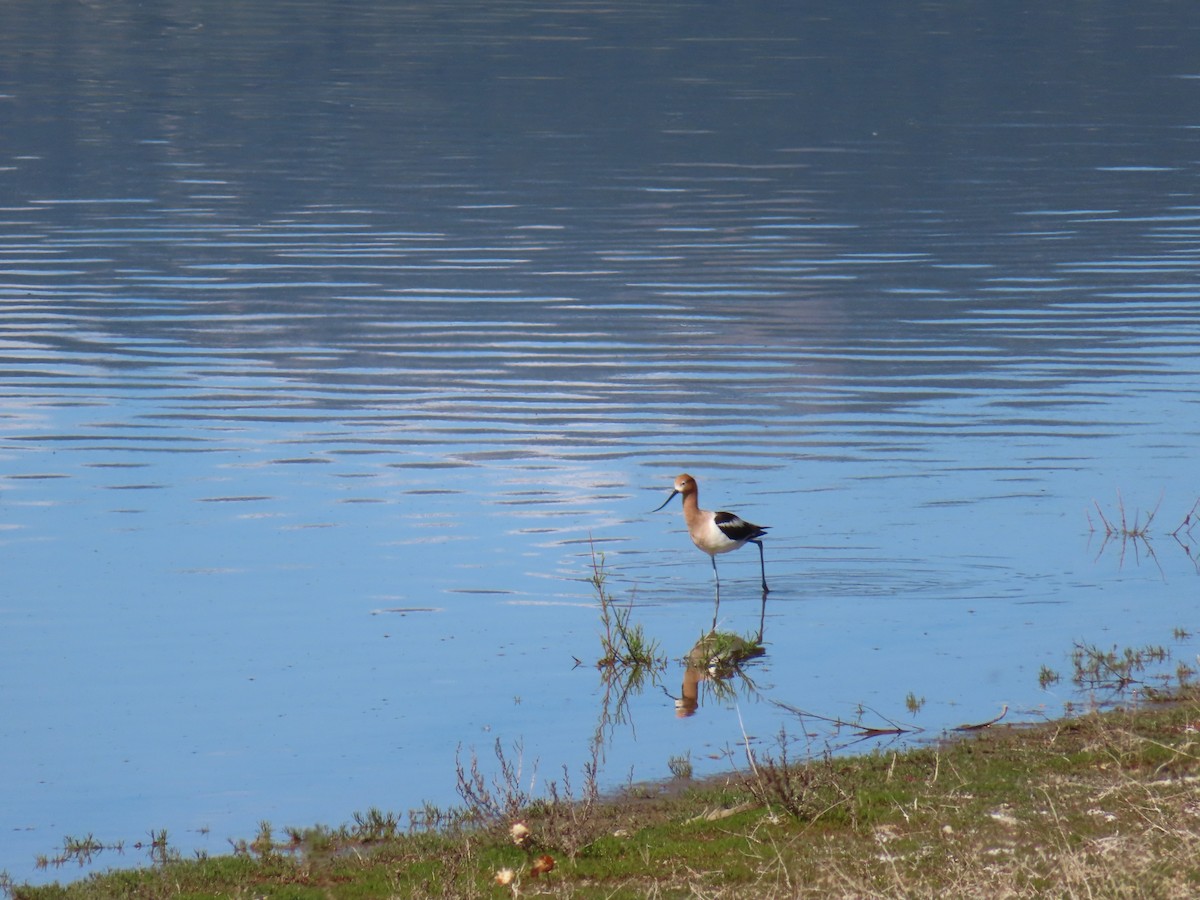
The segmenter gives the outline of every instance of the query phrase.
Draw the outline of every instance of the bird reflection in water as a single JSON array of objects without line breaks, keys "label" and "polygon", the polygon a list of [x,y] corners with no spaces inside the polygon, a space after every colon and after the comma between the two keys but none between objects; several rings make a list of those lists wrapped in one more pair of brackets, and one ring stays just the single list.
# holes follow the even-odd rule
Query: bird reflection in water
[{"label": "bird reflection in water", "polygon": [[675,702],[675,714],[679,719],[694,715],[700,705],[700,693],[704,684],[717,700],[733,699],[739,686],[754,692],[755,686],[742,667],[746,662],[765,656],[766,651],[762,641],[762,628],[756,638],[746,638],[735,634],[713,631],[699,640],[686,656],[681,695]]}]

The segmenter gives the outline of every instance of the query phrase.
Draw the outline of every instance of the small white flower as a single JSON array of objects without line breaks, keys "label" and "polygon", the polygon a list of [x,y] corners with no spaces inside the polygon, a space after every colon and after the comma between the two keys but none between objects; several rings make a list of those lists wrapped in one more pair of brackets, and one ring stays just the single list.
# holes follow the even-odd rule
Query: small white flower
[{"label": "small white flower", "polygon": [[524,846],[529,840],[531,835],[531,831],[526,825],[518,822],[511,827],[510,834],[512,841],[518,846]]}]

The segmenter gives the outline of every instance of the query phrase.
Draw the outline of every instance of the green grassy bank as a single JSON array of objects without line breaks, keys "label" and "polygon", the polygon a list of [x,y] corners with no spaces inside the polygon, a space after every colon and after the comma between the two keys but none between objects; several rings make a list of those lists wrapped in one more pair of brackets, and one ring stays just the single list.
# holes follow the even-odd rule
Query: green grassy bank
[{"label": "green grassy bank", "polygon": [[882,751],[856,758],[823,758],[796,766],[762,752],[738,774],[700,784],[681,777],[666,785],[630,788],[617,798],[574,797],[569,790],[536,800],[500,795],[468,797],[468,807],[423,833],[400,833],[395,817],[374,810],[346,826],[274,834],[270,826],[225,857],[177,860],[165,844],[157,862],[141,869],[98,875],[64,886],[6,886],[15,898],[384,898],[492,898],[539,896],[572,898],[721,897],[1194,897],[1200,892],[1200,694],[1186,686],[1159,701],[1032,726],[994,725],[943,744],[897,753]]}]

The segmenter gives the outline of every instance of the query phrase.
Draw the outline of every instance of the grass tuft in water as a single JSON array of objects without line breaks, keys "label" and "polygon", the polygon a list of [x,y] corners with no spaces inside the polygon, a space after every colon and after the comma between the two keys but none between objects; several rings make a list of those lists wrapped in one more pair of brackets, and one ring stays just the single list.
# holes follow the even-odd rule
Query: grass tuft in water
[{"label": "grass tuft in water", "polygon": [[1038,680],[1040,688],[1044,690],[1061,681],[1061,676],[1058,672],[1043,664],[1040,668]]},{"label": "grass tuft in water", "polygon": [[600,605],[602,657],[596,663],[597,668],[610,669],[619,667],[636,668],[643,667],[653,670],[664,669],[668,661],[660,652],[659,643],[647,637],[641,625],[631,623],[632,604],[625,606],[619,606],[606,589],[607,572],[603,553],[598,555],[593,547],[591,552],[592,574],[589,580],[595,590]]},{"label": "grass tuft in water", "polygon": [[1109,650],[1102,650],[1094,644],[1077,643],[1071,655],[1072,664],[1074,668],[1073,681],[1078,688],[1091,690],[1102,689],[1120,692],[1134,685],[1143,685],[1147,682],[1141,677],[1152,665],[1164,663],[1171,656],[1167,649],[1159,645],[1149,645],[1139,648],[1127,647],[1120,651],[1115,645]]},{"label": "grass tuft in water", "polygon": [[[1087,642],[1076,642],[1070,655],[1073,670],[1071,680],[1077,691],[1086,694],[1086,704],[1069,701],[1066,705],[1067,713],[1075,713],[1081,708],[1100,709],[1133,704],[1144,700],[1157,701],[1192,690],[1197,669],[1183,660],[1173,661],[1171,650],[1162,645],[1150,644],[1139,647],[1119,647],[1115,644],[1108,650]],[[1044,689],[1061,679],[1058,674],[1044,665],[1038,681]],[[1173,634],[1177,640],[1184,640],[1179,636],[1189,634],[1184,630],[1176,627]]]},{"label": "grass tuft in water", "polygon": [[[72,863],[82,867],[92,864],[98,856],[107,851],[122,853],[124,849],[124,842],[105,844],[96,838],[90,833],[82,837],[64,836],[61,848],[52,855],[38,855],[35,860],[36,868],[43,870],[52,868],[57,869]],[[139,842],[134,847],[140,849],[150,846]],[[150,860],[157,861],[153,853]],[[162,832],[164,843],[166,831]]]}]

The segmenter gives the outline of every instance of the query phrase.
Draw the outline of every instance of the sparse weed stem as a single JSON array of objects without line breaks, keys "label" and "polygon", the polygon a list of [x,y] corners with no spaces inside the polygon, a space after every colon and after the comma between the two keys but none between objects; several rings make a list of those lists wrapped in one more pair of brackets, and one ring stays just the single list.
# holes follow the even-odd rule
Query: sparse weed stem
[{"label": "sparse weed stem", "polygon": [[1120,543],[1119,566],[1123,568],[1127,551],[1131,546],[1136,559],[1139,564],[1143,554],[1153,562],[1165,579],[1165,574],[1156,554],[1151,538],[1151,526],[1163,502],[1162,494],[1154,508],[1145,513],[1135,509],[1131,520],[1127,512],[1122,494],[1118,489],[1116,512],[1106,515],[1098,500],[1093,500],[1093,506],[1102,527],[1097,529],[1089,510],[1087,517],[1090,533],[1103,532],[1103,538],[1096,559],[1100,558],[1111,544]]},{"label": "sparse weed stem", "polygon": [[[1141,511],[1135,509],[1132,522],[1129,521],[1122,494],[1117,490],[1117,514],[1111,518],[1106,516],[1098,501],[1093,499],[1093,505],[1098,515],[1105,534],[1109,536],[1118,536],[1126,538],[1143,538],[1149,534],[1151,525],[1163,501],[1162,494],[1154,508],[1147,513],[1143,522]],[[1089,525],[1095,530],[1089,514]]]},{"label": "sparse weed stem", "polygon": [[506,832],[516,835],[518,828],[523,836],[519,845],[531,855],[536,850],[550,850],[573,858],[603,832],[602,826],[597,823],[595,813],[601,801],[599,782],[599,760],[594,746],[592,758],[583,765],[581,785],[577,788],[567,767],[563,766],[561,779],[547,779],[542,791],[535,795],[533,777],[527,790],[522,783],[522,746],[517,743],[511,754],[505,752],[498,739],[493,748],[499,773],[489,778],[482,773],[477,757],[472,753],[469,762],[463,763],[460,752],[457,764],[459,793],[466,805],[460,816],[460,822],[474,826],[469,833],[483,832],[494,837]]},{"label": "sparse weed stem", "polygon": [[672,777],[678,780],[688,780],[692,778],[694,771],[690,751],[684,754],[673,755],[668,758],[668,768],[671,773]]},{"label": "sparse weed stem", "polygon": [[[1154,508],[1145,513],[1135,509],[1130,519],[1122,495],[1118,490],[1116,510],[1106,514],[1099,501],[1093,500],[1092,505],[1099,524],[1093,518],[1092,509],[1085,510],[1089,531],[1093,535],[1099,533],[1103,537],[1096,559],[1100,558],[1111,545],[1120,544],[1119,564],[1123,568],[1127,551],[1131,545],[1138,563],[1144,554],[1156,565],[1165,579],[1165,574],[1156,554],[1153,542],[1152,526],[1163,502],[1162,494]],[[1194,552],[1192,544],[1192,531],[1200,520],[1200,498],[1198,498],[1169,536],[1184,552],[1200,573],[1200,560]]]},{"label": "sparse weed stem", "polygon": [[1190,534],[1192,530],[1200,519],[1200,498],[1197,498],[1193,505],[1181,522],[1170,535],[1178,539],[1181,534]]},{"label": "sparse weed stem", "polygon": [[[523,787],[523,743],[519,741],[513,745],[512,755],[506,754],[502,742],[497,737],[493,749],[499,773],[489,778],[481,771],[477,755],[472,750],[469,760],[464,764],[461,745],[456,753],[457,790],[465,805],[466,818],[486,827],[500,825],[515,820],[533,800],[531,793]],[[536,774],[530,778],[532,786]]]},{"label": "sparse weed stem", "polygon": [[831,751],[827,747],[819,756],[795,763],[789,756],[789,739],[785,728],[781,728],[777,737],[778,753],[756,752],[747,744],[746,749],[749,771],[741,782],[756,802],[771,810],[780,810],[797,820],[811,824],[839,809],[853,821],[855,817],[854,797],[840,783]]}]

